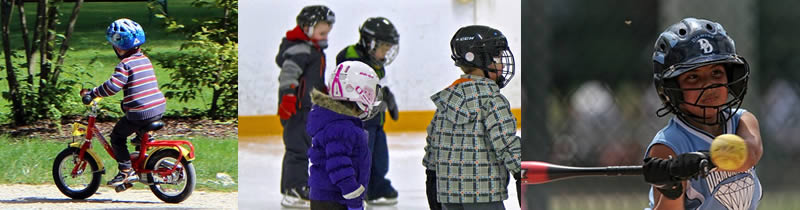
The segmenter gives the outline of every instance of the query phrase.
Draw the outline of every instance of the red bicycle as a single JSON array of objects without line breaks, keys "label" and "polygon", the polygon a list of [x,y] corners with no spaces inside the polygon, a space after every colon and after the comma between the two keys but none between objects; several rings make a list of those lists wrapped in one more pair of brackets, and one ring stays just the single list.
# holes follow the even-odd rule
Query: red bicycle
[{"label": "red bicycle", "polygon": [[[194,190],[196,179],[195,171],[192,162],[195,158],[194,147],[189,141],[181,140],[152,140],[150,136],[151,132],[161,129],[165,124],[160,121],[152,123],[136,133],[140,138],[140,145],[137,150],[131,153],[132,168],[138,173],[140,183],[148,185],[153,193],[161,200],[168,203],[179,203],[188,198]],[[92,149],[92,139],[98,139],[110,156],[117,159],[111,147],[95,124],[98,107],[98,103],[102,98],[98,97],[90,101],[91,110],[88,114],[88,124],[74,123],[72,133],[73,139],[65,149],[61,151],[55,159],[52,171],[55,184],[62,193],[73,199],[86,199],[96,192],[101,183],[101,177],[106,171],[99,156]],[[133,183],[126,183],[115,187],[116,192],[120,192],[132,187]],[[76,141],[79,136],[85,139]]]}]

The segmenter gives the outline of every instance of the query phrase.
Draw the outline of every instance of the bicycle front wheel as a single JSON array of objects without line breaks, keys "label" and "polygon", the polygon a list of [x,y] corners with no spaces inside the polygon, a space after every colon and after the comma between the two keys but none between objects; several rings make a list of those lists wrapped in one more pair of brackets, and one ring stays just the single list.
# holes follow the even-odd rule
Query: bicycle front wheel
[{"label": "bicycle front wheel", "polygon": [[[102,174],[98,170],[97,160],[92,156],[87,153],[84,156],[84,160],[79,160],[79,155],[80,149],[71,147],[65,149],[55,158],[52,172],[55,184],[63,194],[73,199],[84,199],[89,197],[97,191],[100,184]],[[72,173],[77,164],[78,170],[74,174]]]}]

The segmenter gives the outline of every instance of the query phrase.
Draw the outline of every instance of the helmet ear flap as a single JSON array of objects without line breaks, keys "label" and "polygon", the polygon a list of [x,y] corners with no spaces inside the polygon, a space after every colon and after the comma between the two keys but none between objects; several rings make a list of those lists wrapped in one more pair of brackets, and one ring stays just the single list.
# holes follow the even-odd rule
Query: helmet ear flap
[{"label": "helmet ear flap", "polygon": [[743,100],[743,98],[746,93],[748,80],[749,80],[749,65],[744,58],[740,57],[738,58],[742,60],[743,64],[739,64],[729,63],[725,65],[727,79],[728,77],[729,90],[737,100]]},{"label": "helmet ear flap", "polygon": [[481,68],[483,69],[483,68],[487,67],[490,59],[489,56],[489,54],[484,52],[478,53],[478,55],[475,64]]},{"label": "helmet ear flap", "polygon": [[[654,83],[658,97],[661,99],[662,103],[666,103],[664,104],[670,103],[670,98],[666,93],[664,89],[664,82],[662,77],[658,74],[656,74],[654,78]],[[658,67],[657,63],[656,66]]]}]

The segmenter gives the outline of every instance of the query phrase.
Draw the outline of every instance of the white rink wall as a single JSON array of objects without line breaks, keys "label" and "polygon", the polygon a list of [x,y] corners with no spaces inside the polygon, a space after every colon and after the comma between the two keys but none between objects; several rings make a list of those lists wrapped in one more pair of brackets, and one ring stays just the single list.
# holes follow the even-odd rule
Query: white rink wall
[{"label": "white rink wall", "polygon": [[278,1],[245,0],[239,2],[239,115],[274,115],[277,111],[277,93],[279,68],[274,61],[280,41],[287,31],[295,27],[295,17],[304,6],[319,4],[325,5],[332,9],[336,15],[336,21],[329,37],[329,46],[326,50],[328,71],[334,68],[336,54],[346,46],[356,43],[358,39],[358,28],[368,17],[381,16],[388,18],[396,25],[400,35],[400,51],[395,61],[387,67],[387,79],[398,101],[398,105],[401,110],[434,110],[435,106],[429,101],[429,96],[452,83],[461,73],[450,58],[449,42],[456,30],[463,26],[475,24],[487,25],[499,29],[507,36],[516,61],[516,74],[510,85],[502,90],[511,103],[513,108],[521,108],[521,79],[522,66],[521,53],[520,2],[516,0],[437,0],[433,1],[417,0],[402,1],[376,0],[367,1],[345,0],[330,1],[308,0]]}]

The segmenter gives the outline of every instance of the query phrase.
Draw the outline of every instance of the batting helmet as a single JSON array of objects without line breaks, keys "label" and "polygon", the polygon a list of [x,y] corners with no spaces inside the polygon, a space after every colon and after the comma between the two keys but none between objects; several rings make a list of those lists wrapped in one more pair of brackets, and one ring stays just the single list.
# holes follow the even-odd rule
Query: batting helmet
[{"label": "batting helmet", "polygon": [[[652,57],[654,64],[654,81],[657,92],[664,105],[656,112],[659,117],[672,113],[683,119],[691,119],[698,122],[711,125],[727,122],[740,107],[747,88],[750,70],[747,61],[736,53],[734,41],[729,37],[721,24],[703,19],[687,18],[671,26],[661,33],[654,46],[655,50]],[[720,64],[725,67],[728,83],[712,85],[708,87],[689,89],[679,87],[678,76],[699,67],[712,64]],[[718,88],[724,86],[728,88],[728,99],[725,104],[715,106],[701,105],[696,102],[688,102],[684,100],[683,91],[690,90],[698,90],[703,91],[714,88]],[[703,108],[709,108],[718,110],[717,121],[713,122],[700,121],[698,117],[679,109],[679,104],[686,104]]]}]

